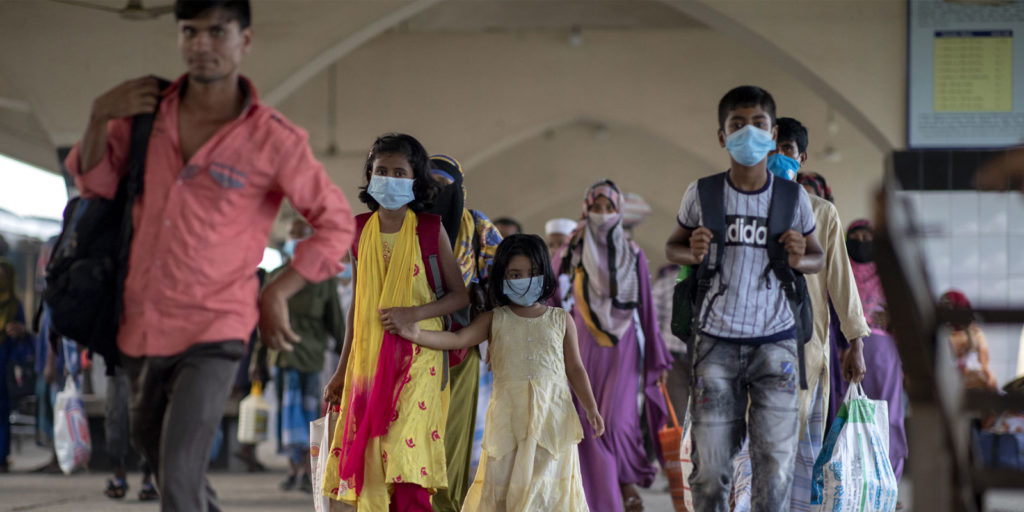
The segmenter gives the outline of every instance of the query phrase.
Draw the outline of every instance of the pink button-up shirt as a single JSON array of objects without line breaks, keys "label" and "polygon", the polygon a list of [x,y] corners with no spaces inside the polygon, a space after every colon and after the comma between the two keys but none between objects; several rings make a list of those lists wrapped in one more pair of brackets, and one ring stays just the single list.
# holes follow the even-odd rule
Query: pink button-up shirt
[{"label": "pink button-up shirt", "polygon": [[[236,339],[248,340],[259,318],[257,273],[274,219],[285,196],[316,230],[314,235],[297,246],[291,266],[304,278],[315,283],[341,271],[340,261],[352,242],[354,227],[350,208],[341,191],[330,180],[309,149],[307,134],[270,107],[260,104],[252,84],[243,77],[242,84],[248,88],[248,102],[239,118],[224,125],[185,163],[179,147],[178,114],[183,76],[164,91],[149,143],[142,195],[133,207],[134,233],[125,288],[124,312],[118,338],[119,349],[128,356],[166,356],[180,353],[195,344]],[[131,118],[109,121],[106,153],[101,163],[83,175],[77,145],[64,161],[83,196],[112,198],[127,168]]]}]

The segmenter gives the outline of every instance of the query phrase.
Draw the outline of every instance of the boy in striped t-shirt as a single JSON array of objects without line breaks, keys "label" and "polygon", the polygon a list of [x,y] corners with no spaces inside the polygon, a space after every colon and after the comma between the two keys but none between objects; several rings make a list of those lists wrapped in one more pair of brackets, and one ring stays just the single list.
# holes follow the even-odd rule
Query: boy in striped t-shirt
[{"label": "boy in striped t-shirt", "polygon": [[[766,169],[766,156],[776,147],[775,104],[770,94],[755,86],[740,86],[728,92],[719,103],[719,142],[730,152],[731,162],[722,192],[725,217],[724,248],[719,268],[699,309],[693,365],[693,451],[694,471],[690,479],[696,511],[727,511],[732,475],[732,460],[739,450],[745,433],[749,435],[753,473],[752,502],[754,510],[783,511],[789,506],[798,436],[797,380],[798,368],[795,321],[783,289],[774,272],[768,271],[768,221],[774,178]],[[700,265],[716,240],[705,225],[696,182],[691,184],[684,194],[677,219],[680,225],[669,239],[665,250],[670,261],[684,265]],[[786,251],[790,268],[805,274],[817,273],[823,266],[823,251],[814,236],[815,223],[808,195],[800,188],[798,204],[788,229],[777,241]]]}]

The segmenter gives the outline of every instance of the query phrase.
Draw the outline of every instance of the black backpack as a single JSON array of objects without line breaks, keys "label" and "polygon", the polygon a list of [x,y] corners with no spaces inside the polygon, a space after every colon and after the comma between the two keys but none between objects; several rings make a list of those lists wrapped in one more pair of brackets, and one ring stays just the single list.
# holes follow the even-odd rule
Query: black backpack
[{"label": "black backpack", "polygon": [[[674,289],[672,327],[673,334],[692,345],[695,331],[704,325],[707,319],[707,311],[726,290],[726,286],[723,282],[705,309],[701,309],[710,290],[713,278],[720,268],[725,247],[725,211],[723,201],[726,173],[721,173],[698,180],[698,189],[704,226],[713,232],[713,238],[709,251],[700,265],[691,267],[688,277],[678,283]],[[797,183],[781,179],[772,179],[772,192],[768,218],[768,234],[766,247],[769,255],[769,264],[764,273],[766,279],[769,272],[774,272],[782,286],[794,318],[796,328],[800,383],[801,389],[807,389],[804,350],[804,345],[811,339],[813,332],[813,313],[804,275],[789,266],[787,253],[777,239],[790,228],[798,206],[799,190]]]},{"label": "black backpack", "polygon": [[[46,268],[46,286],[42,300],[51,309],[52,329],[104,357],[109,374],[119,362],[117,337],[123,303],[124,282],[128,271],[128,260],[133,232],[132,207],[142,192],[147,149],[155,117],[155,113],[135,115],[132,122],[127,173],[121,181],[114,199],[76,197],[69,201],[64,211],[63,227]],[[164,89],[169,83],[161,80],[159,88]]]}]

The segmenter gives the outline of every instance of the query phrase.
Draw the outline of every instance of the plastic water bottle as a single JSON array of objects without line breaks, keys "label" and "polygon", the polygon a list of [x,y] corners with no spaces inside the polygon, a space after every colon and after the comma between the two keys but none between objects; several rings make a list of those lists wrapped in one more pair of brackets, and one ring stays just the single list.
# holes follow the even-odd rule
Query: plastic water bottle
[{"label": "plastic water bottle", "polygon": [[261,381],[254,381],[249,395],[240,402],[237,438],[240,443],[258,443],[268,439],[268,424],[270,409],[268,402],[263,398]]}]

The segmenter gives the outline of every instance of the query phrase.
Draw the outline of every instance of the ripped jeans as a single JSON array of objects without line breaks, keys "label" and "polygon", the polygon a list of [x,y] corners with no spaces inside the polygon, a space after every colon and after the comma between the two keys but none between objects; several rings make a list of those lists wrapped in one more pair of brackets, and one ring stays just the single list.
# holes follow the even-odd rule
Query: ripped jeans
[{"label": "ripped jeans", "polygon": [[733,473],[733,461],[747,435],[750,439],[750,455],[753,476],[751,504],[753,512],[781,512],[789,509],[795,459],[798,446],[798,364],[796,343],[793,339],[756,345],[720,340],[699,334],[695,349],[692,397],[692,457],[694,469],[690,479],[696,512],[728,512]]}]

